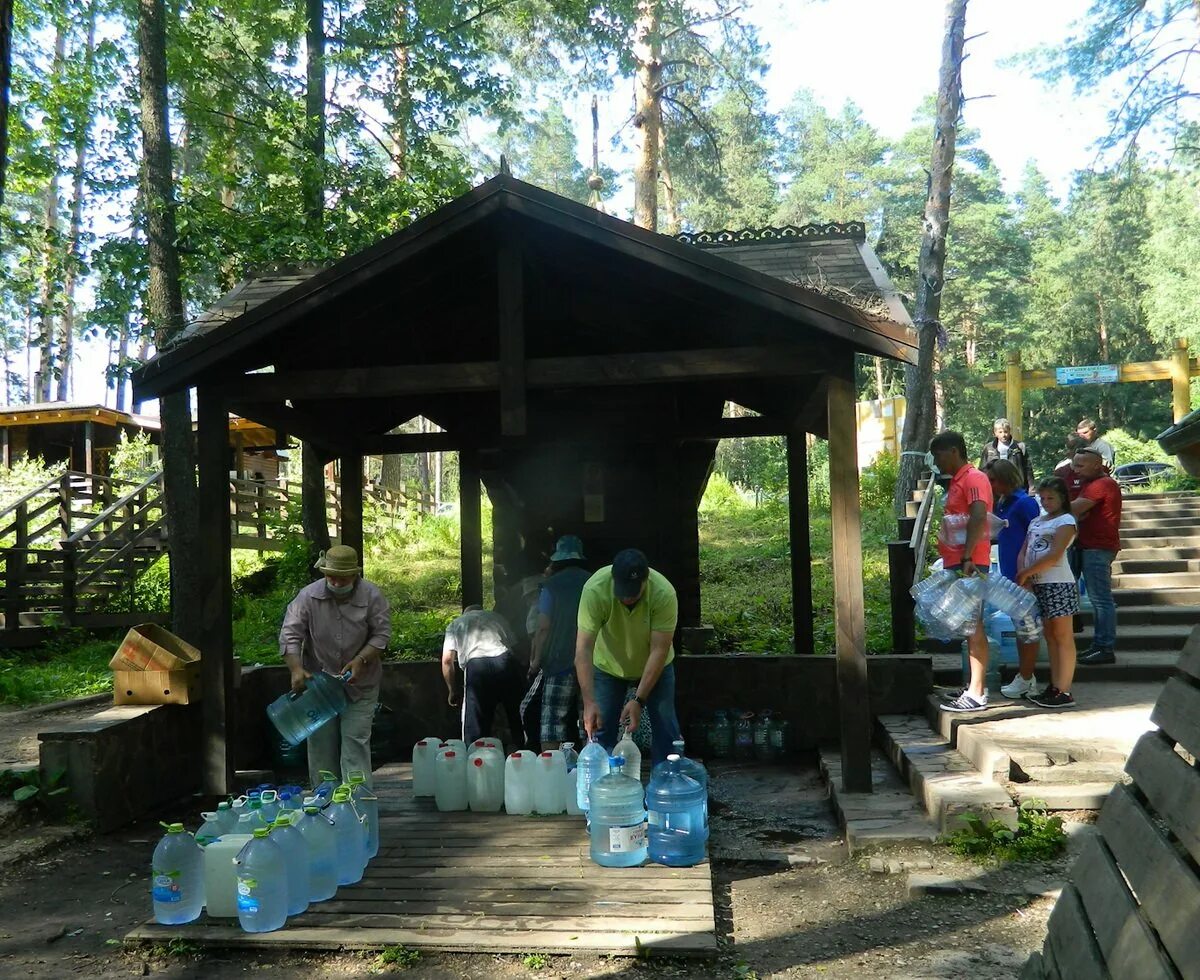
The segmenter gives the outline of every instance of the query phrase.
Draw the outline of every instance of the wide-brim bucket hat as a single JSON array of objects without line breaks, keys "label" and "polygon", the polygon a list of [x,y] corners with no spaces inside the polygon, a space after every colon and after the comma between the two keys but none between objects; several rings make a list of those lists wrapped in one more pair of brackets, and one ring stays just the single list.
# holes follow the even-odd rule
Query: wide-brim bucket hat
[{"label": "wide-brim bucket hat", "polygon": [[550,561],[584,560],[583,545],[581,539],[575,535],[563,535],[558,539],[554,553],[550,557]]},{"label": "wide-brim bucket hat", "polygon": [[357,552],[353,547],[345,545],[334,545],[321,554],[314,566],[316,570],[328,575],[341,576],[354,574],[361,575],[362,571]]}]

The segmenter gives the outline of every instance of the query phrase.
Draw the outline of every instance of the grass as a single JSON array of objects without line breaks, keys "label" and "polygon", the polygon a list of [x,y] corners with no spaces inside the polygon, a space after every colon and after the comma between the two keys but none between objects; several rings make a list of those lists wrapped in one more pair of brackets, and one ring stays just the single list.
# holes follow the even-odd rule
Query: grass
[{"label": "grass", "polygon": [[1028,800],[1020,805],[1016,831],[997,820],[986,821],[976,814],[967,814],[965,818],[967,826],[945,837],[944,841],[955,853],[968,857],[982,857],[1006,861],[1041,861],[1055,857],[1065,848],[1067,839],[1061,818],[1049,815],[1044,801]]},{"label": "grass", "polygon": [[[771,500],[755,507],[715,476],[700,511],[700,558],[703,620],[715,626],[718,651],[781,654],[793,652],[787,504]],[[439,656],[444,628],[460,609],[459,529],[456,517],[410,517],[402,525],[368,531],[367,572],[391,602],[393,637],[389,660],[422,660]],[[0,704],[20,706],[111,691],[108,663],[122,632],[93,635],[74,629],[33,650],[0,652]],[[303,549],[295,547],[281,555],[265,557],[237,551],[234,562],[234,647],[244,666],[280,663],[277,635],[287,605],[308,577]],[[868,651],[887,652],[891,644],[886,541],[896,530],[889,503],[863,508],[863,564]],[[830,521],[827,504],[813,503],[810,528],[816,651],[831,653],[834,645]],[[164,601],[169,579],[164,561],[144,575],[138,591]],[[484,541],[491,545],[490,509],[484,508]],[[262,570],[271,565],[275,580],[264,583]],[[491,572],[485,545],[485,575]]]}]

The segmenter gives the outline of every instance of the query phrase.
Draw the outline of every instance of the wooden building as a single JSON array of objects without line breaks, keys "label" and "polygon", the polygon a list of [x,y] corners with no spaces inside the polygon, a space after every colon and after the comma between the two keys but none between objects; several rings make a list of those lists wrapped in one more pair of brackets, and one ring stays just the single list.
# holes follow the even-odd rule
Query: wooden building
[{"label": "wooden building", "polygon": [[52,402],[0,406],[0,466],[6,468],[23,459],[39,457],[48,464],[60,464],[66,469],[82,473],[107,475],[109,471],[108,459],[123,435],[131,437],[142,431],[149,433],[153,444],[159,442],[159,427],[157,418],[133,414],[97,405]]},{"label": "wooden building", "polygon": [[[786,434],[789,448],[793,602],[797,652],[813,652],[805,433],[830,440],[837,650],[846,785],[869,792],[870,713],[867,704],[853,370],[857,353],[912,360],[915,340],[910,326],[877,311],[756,270],[719,251],[655,234],[502,174],[370,248],[289,284],[269,297],[193,328],[188,339],[145,364],[134,377],[139,399],[195,386],[199,413],[201,521],[211,528],[227,527],[228,487],[223,460],[230,411],[309,441],[350,471],[368,454],[458,449],[461,462],[462,577],[464,604],[481,601],[480,481],[493,503],[495,578],[501,588],[540,568],[555,534],[579,533],[596,565],[624,547],[639,546],[679,590],[682,627],[700,624],[697,509],[719,437]],[[232,776],[227,705],[232,697],[229,544],[218,533],[206,536],[201,561],[212,592],[204,598],[209,628],[194,640],[204,651],[208,787],[222,793]],[[347,486],[343,494],[343,541],[361,546],[361,515]],[[419,414],[437,423],[445,432],[407,435],[387,433]],[[726,399],[761,413],[745,418],[721,418]],[[807,231],[774,233],[803,240]]]}]

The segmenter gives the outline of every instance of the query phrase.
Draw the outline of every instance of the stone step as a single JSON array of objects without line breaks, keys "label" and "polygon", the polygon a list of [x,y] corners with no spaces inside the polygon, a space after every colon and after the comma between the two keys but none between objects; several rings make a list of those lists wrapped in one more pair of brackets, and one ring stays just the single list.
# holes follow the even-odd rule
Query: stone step
[{"label": "stone step", "polygon": [[1098,811],[1102,809],[1116,781],[1108,782],[1048,784],[1042,783],[1008,783],[1007,787],[1019,804],[1034,803],[1044,805],[1048,811]]},{"label": "stone step", "polygon": [[1016,828],[1017,810],[1010,795],[993,779],[979,771],[972,762],[939,734],[932,732],[926,719],[918,715],[885,715],[877,718],[877,731],[884,751],[907,781],[914,795],[944,834],[965,826],[965,815],[976,814],[986,820],[996,819],[1011,827]]},{"label": "stone step", "polygon": [[[1191,628],[1200,623],[1200,606],[1158,606],[1148,605],[1128,606],[1117,604],[1117,618],[1118,628],[1146,625],[1161,627],[1173,626],[1185,628],[1185,635]],[[1094,614],[1091,609],[1084,607],[1079,614],[1084,625],[1090,625],[1094,619]]]},{"label": "stone step", "polygon": [[[1077,680],[1119,683],[1130,682],[1163,682],[1175,675],[1180,652],[1179,650],[1122,650],[1117,653],[1117,662],[1109,665],[1077,665],[1075,676]],[[933,682],[946,687],[960,686],[962,682],[961,655],[956,652],[932,654]],[[1015,665],[1001,664],[1000,669],[1001,683],[1008,683],[1016,673]],[[1045,665],[1039,660],[1039,671]]]},{"label": "stone step", "polygon": [[1200,503],[1195,501],[1166,503],[1155,502],[1151,504],[1132,504],[1126,499],[1122,506],[1122,516],[1140,518],[1177,517],[1187,517],[1200,515]]},{"label": "stone step", "polygon": [[1174,590],[1182,588],[1200,588],[1200,572],[1175,572],[1163,574],[1128,574],[1114,575],[1112,579],[1112,589],[1147,590]]},{"label": "stone step", "polygon": [[1135,558],[1131,559],[1127,558],[1122,554],[1119,560],[1115,561],[1112,566],[1113,575],[1142,574],[1170,574],[1200,571],[1200,559],[1172,558],[1157,557],[1146,559]]},{"label": "stone step", "polygon": [[1200,559],[1200,544],[1193,546],[1186,546],[1175,543],[1166,543],[1167,541],[1178,542],[1179,539],[1163,539],[1163,544],[1157,544],[1157,539],[1148,539],[1156,542],[1156,546],[1144,546],[1146,539],[1137,539],[1137,547],[1121,549],[1118,560],[1122,562],[1149,560],[1177,560],[1181,559],[1190,560]]},{"label": "stone step", "polygon": [[939,834],[938,828],[921,807],[896,769],[878,748],[871,749],[872,793],[845,793],[841,787],[841,760],[839,747],[825,745],[818,752],[820,769],[828,785],[831,801],[845,836],[847,848],[851,856],[867,851],[896,846],[928,845],[936,841]]},{"label": "stone step", "polygon": [[[1186,533],[1187,529],[1197,527],[1195,523],[1189,523],[1177,528],[1136,525],[1122,525],[1120,530],[1121,538],[1125,541],[1147,538],[1152,539],[1163,538],[1172,545],[1180,544],[1182,539],[1190,544],[1195,535]],[[1152,546],[1139,541],[1138,546]]]},{"label": "stone step", "polygon": [[[1181,651],[1191,632],[1192,626],[1181,624],[1158,626],[1140,624],[1122,629],[1122,622],[1118,619],[1116,642],[1114,649],[1119,653],[1126,651],[1172,651],[1177,653]],[[1091,647],[1094,637],[1092,630],[1085,630],[1075,635],[1076,649],[1082,651]]]},{"label": "stone step", "polygon": [[1110,785],[1123,780],[1125,774],[1122,766],[1080,762],[1063,765],[1055,765],[1039,767],[1025,767],[1019,771],[1026,778],[1011,780],[1014,784],[1024,786],[1030,793],[1039,785],[1051,785],[1101,783]]},{"label": "stone step", "polygon": [[1196,527],[1198,522],[1195,515],[1172,516],[1168,517],[1164,516],[1145,517],[1138,515],[1133,516],[1122,514],[1121,529],[1161,528],[1159,529],[1191,528]]},{"label": "stone step", "polygon": [[1186,587],[1162,589],[1140,587],[1114,588],[1114,600],[1118,608],[1128,606],[1200,606],[1200,588],[1190,588]]}]

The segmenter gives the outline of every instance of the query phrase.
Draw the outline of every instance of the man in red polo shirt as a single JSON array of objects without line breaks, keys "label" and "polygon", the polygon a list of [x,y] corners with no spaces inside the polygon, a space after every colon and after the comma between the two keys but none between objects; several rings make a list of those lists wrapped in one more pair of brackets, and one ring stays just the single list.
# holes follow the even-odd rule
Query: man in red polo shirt
[{"label": "man in red polo shirt", "polygon": [[1111,584],[1111,566],[1121,546],[1119,531],[1121,519],[1122,501],[1120,486],[1107,472],[1102,454],[1091,446],[1078,451],[1071,464],[1083,481],[1081,493],[1071,504],[1071,511],[1079,523],[1078,543],[1082,560],[1082,574],[1092,605],[1094,617],[1094,636],[1092,646],[1077,657],[1080,664],[1099,665],[1115,663],[1116,616]]},{"label": "man in red polo shirt", "polygon": [[[987,528],[987,517],[993,506],[993,495],[989,478],[969,462],[964,438],[959,432],[943,431],[931,440],[929,449],[936,470],[951,476],[944,512],[947,517],[958,515],[966,517],[966,540],[959,543],[939,537],[938,548],[945,569],[958,570],[963,576],[986,574],[990,566],[991,543]],[[988,692],[985,685],[989,651],[981,619],[967,642],[970,665],[970,681],[968,687],[954,699],[941,705],[943,710],[954,712],[978,711],[988,707]]]}]

